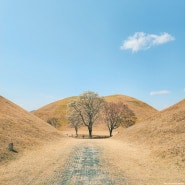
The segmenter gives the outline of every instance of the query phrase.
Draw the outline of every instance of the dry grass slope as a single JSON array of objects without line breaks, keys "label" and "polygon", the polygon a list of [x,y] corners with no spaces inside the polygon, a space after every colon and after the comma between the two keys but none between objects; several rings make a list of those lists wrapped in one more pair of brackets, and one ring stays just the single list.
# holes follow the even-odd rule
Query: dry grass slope
[{"label": "dry grass slope", "polygon": [[45,121],[46,121],[50,118],[54,117],[58,119],[59,119],[60,123],[62,126],[66,126],[67,125],[66,112],[67,108],[67,104],[71,101],[77,97],[70,97],[68,98],[67,98],[54,102],[43,107],[33,112],[33,114],[37,116]]},{"label": "dry grass slope", "polygon": [[[66,115],[66,111],[67,105],[69,102],[78,97],[71,97],[64,99],[54,102],[43,107],[33,112],[33,114],[46,121],[50,118],[53,117],[55,117],[59,119],[62,126],[60,129],[64,130],[67,125]],[[133,110],[135,113],[138,119],[137,122],[141,122],[141,121],[158,112],[157,110],[141,101],[128,96],[120,95],[115,95],[111,96],[108,96],[104,97],[106,101],[110,101],[115,102],[121,101],[129,106],[129,108]],[[104,128],[100,123],[100,128],[97,123],[95,126],[96,129]]]},{"label": "dry grass slope", "polygon": [[123,140],[123,139],[129,142],[134,142],[141,145],[145,145],[149,147],[154,155],[158,157],[174,163],[178,166],[185,166],[185,99],[178,103],[162,111],[147,119],[140,124],[138,124],[123,131],[117,137]]},{"label": "dry grass slope", "polygon": [[[20,107],[1,96],[0,97],[0,162],[8,160],[15,157],[16,156],[21,154],[24,150],[33,148],[37,145],[45,143],[56,139],[61,137],[61,134],[54,128],[42,120],[26,111],[21,108]],[[18,154],[8,151],[8,144],[13,141],[16,150],[18,151]]]}]

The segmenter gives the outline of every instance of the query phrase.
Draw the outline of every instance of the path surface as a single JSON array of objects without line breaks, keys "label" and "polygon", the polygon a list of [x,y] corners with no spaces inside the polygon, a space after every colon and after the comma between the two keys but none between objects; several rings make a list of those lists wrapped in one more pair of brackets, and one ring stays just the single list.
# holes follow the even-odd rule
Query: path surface
[{"label": "path surface", "polygon": [[93,143],[91,142],[90,142],[74,148],[67,161],[62,172],[59,171],[57,175],[55,177],[55,182],[48,182],[48,184],[52,184],[71,185],[126,185],[126,181],[123,175],[119,173],[116,172],[115,169],[113,170],[112,166],[102,159],[100,153],[101,153],[101,149]]}]

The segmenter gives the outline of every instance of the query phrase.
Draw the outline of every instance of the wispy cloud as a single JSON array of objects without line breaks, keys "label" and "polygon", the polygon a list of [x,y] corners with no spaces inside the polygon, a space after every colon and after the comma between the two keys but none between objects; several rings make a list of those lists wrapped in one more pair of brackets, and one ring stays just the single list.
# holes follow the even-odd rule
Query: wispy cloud
[{"label": "wispy cloud", "polygon": [[150,92],[150,94],[151,96],[156,95],[168,94],[172,92],[166,90],[162,90],[160,91]]},{"label": "wispy cloud", "polygon": [[185,88],[183,90],[185,93]]},{"label": "wispy cloud", "polygon": [[124,40],[122,46],[121,44],[121,49],[124,50],[132,50],[132,52],[136,52],[140,50],[146,50],[152,47],[153,46],[160,45],[168,42],[171,41],[175,40],[175,37],[174,37],[169,34],[165,32],[159,35],[151,34],[147,34],[143,32],[137,32],[132,36],[128,37],[125,41]]}]

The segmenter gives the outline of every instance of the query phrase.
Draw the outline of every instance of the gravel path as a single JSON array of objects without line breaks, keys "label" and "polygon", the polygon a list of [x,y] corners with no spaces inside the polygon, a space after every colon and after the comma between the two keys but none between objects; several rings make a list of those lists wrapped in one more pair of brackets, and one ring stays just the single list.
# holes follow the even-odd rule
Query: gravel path
[{"label": "gravel path", "polygon": [[70,155],[69,156],[67,161],[63,169],[58,169],[56,173],[54,178],[49,182],[46,184],[51,185],[51,184],[58,185],[111,185],[127,185],[126,181],[123,175],[117,172],[115,168],[110,165],[107,161],[101,157],[101,149],[93,143],[90,143],[90,142],[74,148]]}]

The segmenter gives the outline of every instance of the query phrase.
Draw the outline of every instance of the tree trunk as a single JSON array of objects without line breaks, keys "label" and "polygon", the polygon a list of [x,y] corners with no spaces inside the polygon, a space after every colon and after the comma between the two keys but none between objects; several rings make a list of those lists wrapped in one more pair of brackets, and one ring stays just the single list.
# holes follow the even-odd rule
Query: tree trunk
[{"label": "tree trunk", "polygon": [[108,131],[110,132],[110,137],[112,137],[112,133],[113,129],[112,128]]},{"label": "tree trunk", "polygon": [[76,135],[78,138],[78,127],[75,127]]},{"label": "tree trunk", "polygon": [[91,126],[88,127],[89,133],[89,137],[92,138],[92,126],[90,127]]}]

